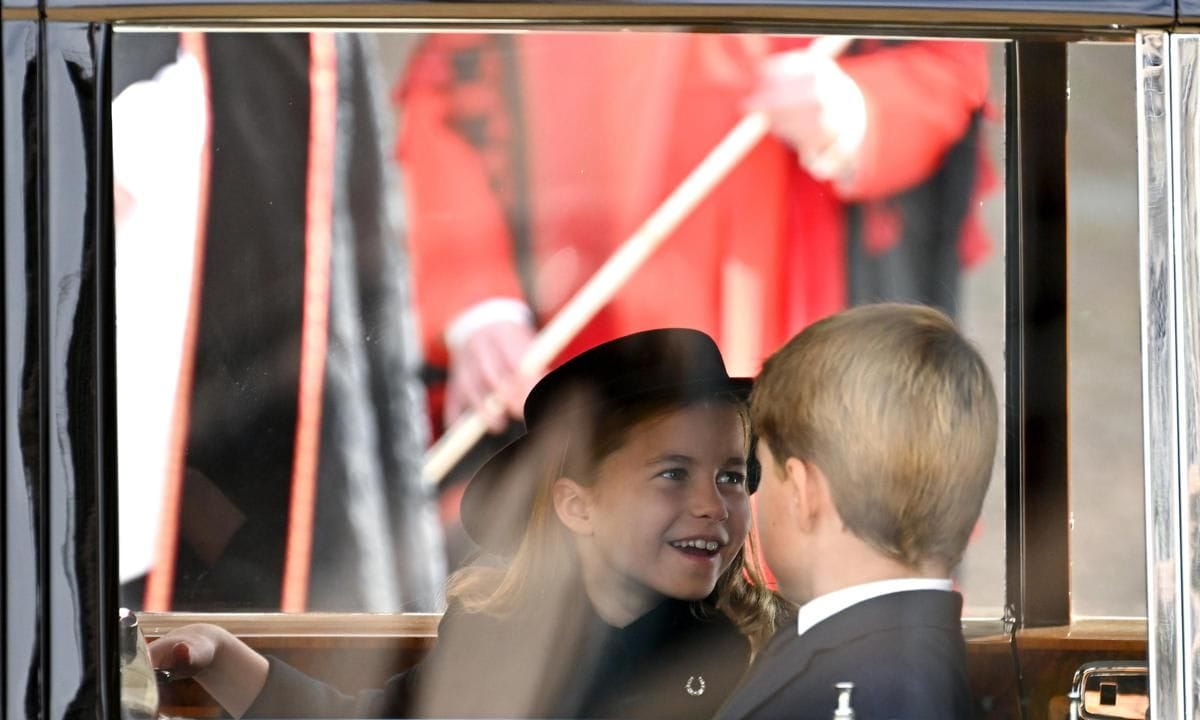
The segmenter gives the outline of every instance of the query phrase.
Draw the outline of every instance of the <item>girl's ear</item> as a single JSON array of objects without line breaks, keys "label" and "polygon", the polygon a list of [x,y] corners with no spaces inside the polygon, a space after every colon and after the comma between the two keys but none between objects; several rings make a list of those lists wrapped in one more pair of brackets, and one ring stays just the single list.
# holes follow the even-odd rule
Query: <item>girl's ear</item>
[{"label": "girl's ear", "polygon": [[552,498],[555,511],[560,521],[574,534],[585,536],[592,534],[592,504],[589,489],[581,485],[569,477],[561,477],[556,480],[552,487]]}]

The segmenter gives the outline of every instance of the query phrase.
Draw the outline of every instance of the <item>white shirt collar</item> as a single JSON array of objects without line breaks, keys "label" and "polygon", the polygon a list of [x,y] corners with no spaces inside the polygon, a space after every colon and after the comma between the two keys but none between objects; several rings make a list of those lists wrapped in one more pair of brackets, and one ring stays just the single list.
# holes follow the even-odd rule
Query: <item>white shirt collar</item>
[{"label": "white shirt collar", "polygon": [[913,578],[902,578],[865,583],[840,589],[817,597],[800,607],[797,617],[798,634],[802,635],[817,624],[854,605],[884,595],[907,591],[926,590],[953,591],[953,582],[947,579]]}]

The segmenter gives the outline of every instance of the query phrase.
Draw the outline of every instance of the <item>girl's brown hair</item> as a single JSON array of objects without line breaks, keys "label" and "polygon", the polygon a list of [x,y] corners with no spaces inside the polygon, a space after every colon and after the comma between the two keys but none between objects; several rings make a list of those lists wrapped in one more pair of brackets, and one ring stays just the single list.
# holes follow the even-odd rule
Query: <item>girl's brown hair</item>
[{"label": "girl's brown hair", "polygon": [[[579,564],[569,532],[557,518],[551,496],[554,480],[565,475],[589,484],[595,481],[595,470],[604,458],[622,446],[635,426],[701,402],[727,403],[735,407],[746,429],[746,442],[749,446],[748,411],[745,402],[729,394],[697,401],[674,399],[651,399],[629,402],[587,413],[587,423],[563,422],[557,438],[544,438],[520,471],[531,473],[537,482],[530,515],[515,553],[505,567],[471,566],[457,571],[448,582],[447,597],[467,611],[506,617],[527,610],[534,613],[565,599],[579,585]],[[752,519],[746,542],[719,578],[711,597],[691,604],[698,616],[723,611],[748,638],[756,652],[774,632],[787,602],[766,586],[755,545]]]}]

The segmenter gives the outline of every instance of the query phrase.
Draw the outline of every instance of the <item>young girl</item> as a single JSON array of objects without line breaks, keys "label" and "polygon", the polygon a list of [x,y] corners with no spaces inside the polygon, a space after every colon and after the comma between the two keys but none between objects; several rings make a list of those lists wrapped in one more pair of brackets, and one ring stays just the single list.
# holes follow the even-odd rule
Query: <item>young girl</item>
[{"label": "young girl", "polygon": [[464,525],[474,540],[501,561],[464,569],[451,579],[447,592],[450,606],[440,625],[437,646],[421,664],[392,678],[385,688],[347,697],[277,660],[262,657],[223,630],[210,625],[187,626],[151,645],[154,664],[191,674],[234,716],[412,716],[705,717],[712,715],[736,685],[756,648],[774,631],[781,602],[764,587],[744,548],[750,523],[749,432],[745,407],[750,381],[728,377],[714,341],[698,331],[673,329],[633,334],[587,350],[553,371],[535,386],[525,403],[526,434],[489,460],[470,483],[461,507]]}]

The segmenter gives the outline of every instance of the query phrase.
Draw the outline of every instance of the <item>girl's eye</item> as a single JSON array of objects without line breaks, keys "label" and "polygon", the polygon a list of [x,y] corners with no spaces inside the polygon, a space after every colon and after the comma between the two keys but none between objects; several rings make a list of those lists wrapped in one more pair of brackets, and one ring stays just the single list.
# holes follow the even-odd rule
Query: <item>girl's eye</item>
[{"label": "girl's eye", "polygon": [[744,484],[746,477],[745,473],[740,471],[722,471],[718,474],[717,479],[718,484]]},{"label": "girl's eye", "polygon": [[659,476],[669,480],[679,480],[686,479],[687,475],[686,470],[682,468],[672,468],[660,472]]}]

